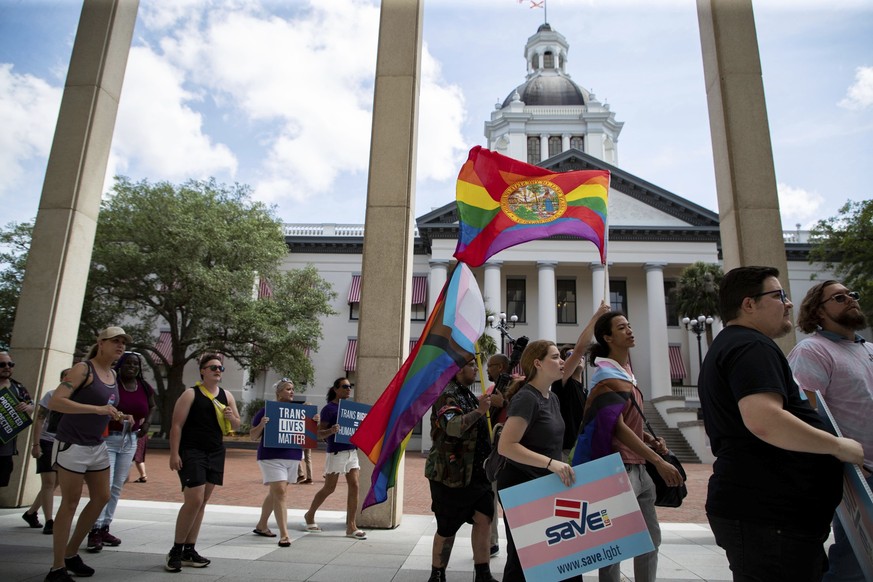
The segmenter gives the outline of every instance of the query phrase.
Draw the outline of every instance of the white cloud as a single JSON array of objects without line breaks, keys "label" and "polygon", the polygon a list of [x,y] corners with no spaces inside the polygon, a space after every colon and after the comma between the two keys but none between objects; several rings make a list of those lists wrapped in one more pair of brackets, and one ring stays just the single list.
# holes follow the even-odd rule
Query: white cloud
[{"label": "white cloud", "polygon": [[783,183],[778,183],[777,188],[781,215],[784,228],[793,228],[799,223],[802,229],[808,229],[817,221],[822,218],[821,214],[825,198],[816,192],[793,187]]},{"label": "white cloud", "polygon": [[25,176],[25,165],[28,161],[36,158],[43,159],[47,157],[50,149],[57,118],[62,92],[60,88],[51,86],[43,80],[30,75],[19,75],[15,73],[11,64],[0,63],[0,125],[3,129],[0,133],[0,181],[0,198],[17,192]]},{"label": "white cloud", "polygon": [[873,67],[865,67],[863,66],[856,69],[855,78],[855,82],[849,87],[845,98],[838,103],[839,106],[848,109],[857,110],[864,109],[873,105]]},{"label": "white cloud", "polygon": [[190,178],[204,178],[223,172],[234,175],[237,165],[236,157],[225,144],[217,144],[204,132],[202,115],[194,109],[200,106],[201,97],[185,88],[185,80],[182,73],[147,47],[138,46],[131,49],[117,119],[107,180],[117,173],[126,174],[134,170],[138,176],[146,176],[152,180],[183,181]]}]

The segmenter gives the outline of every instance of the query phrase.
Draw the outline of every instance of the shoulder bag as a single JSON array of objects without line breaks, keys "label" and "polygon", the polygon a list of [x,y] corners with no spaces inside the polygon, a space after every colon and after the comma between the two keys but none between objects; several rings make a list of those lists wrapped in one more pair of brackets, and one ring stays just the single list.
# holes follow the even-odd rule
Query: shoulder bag
[{"label": "shoulder bag", "polygon": [[[675,487],[668,486],[658,472],[654,464],[647,460],[646,465],[647,472],[655,484],[656,490],[656,498],[655,505],[661,507],[680,507],[684,498],[687,496],[687,488],[684,482],[679,486]],[[685,480],[686,478],[686,473],[679,460],[673,453],[668,451],[666,455],[660,455],[663,459],[674,466]],[[650,434],[655,438],[658,438],[636,401],[632,396],[631,401],[641,416]]]}]

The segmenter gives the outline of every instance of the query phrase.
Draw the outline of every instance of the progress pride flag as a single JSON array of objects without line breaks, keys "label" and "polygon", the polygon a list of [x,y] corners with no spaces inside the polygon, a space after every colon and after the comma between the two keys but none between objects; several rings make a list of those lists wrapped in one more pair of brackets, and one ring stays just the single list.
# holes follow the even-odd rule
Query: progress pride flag
[{"label": "progress pride flag", "polygon": [[613,454],[575,467],[576,481],[572,487],[566,488],[555,474],[499,491],[504,509],[526,578],[544,582],[557,581],[655,550],[620,456]]}]

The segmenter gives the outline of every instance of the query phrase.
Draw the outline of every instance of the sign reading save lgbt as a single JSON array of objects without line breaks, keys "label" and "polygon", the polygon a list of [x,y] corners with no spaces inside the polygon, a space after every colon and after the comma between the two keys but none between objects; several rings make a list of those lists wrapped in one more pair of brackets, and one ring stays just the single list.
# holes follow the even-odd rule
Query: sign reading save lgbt
[{"label": "sign reading save lgbt", "polygon": [[526,579],[541,582],[559,581],[652,551],[654,547],[619,453],[614,454],[574,467],[577,482],[568,488],[553,474],[498,491]]}]

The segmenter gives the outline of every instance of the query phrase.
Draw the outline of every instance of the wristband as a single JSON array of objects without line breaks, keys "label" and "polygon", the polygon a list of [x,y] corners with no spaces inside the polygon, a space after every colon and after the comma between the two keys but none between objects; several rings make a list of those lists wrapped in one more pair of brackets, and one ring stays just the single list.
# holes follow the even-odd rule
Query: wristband
[{"label": "wristband", "polygon": [[546,467],[544,468],[548,469],[549,468],[552,461],[552,459],[550,458],[548,463]]}]

